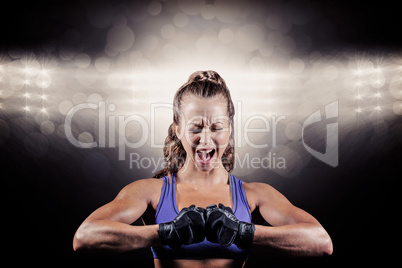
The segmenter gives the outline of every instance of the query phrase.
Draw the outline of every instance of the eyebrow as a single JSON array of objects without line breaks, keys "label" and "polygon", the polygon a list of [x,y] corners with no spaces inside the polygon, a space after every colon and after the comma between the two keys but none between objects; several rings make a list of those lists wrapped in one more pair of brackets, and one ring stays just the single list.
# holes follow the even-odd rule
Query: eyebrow
[{"label": "eyebrow", "polygon": [[[201,123],[196,122],[198,123],[196,123],[192,122],[187,124],[188,125],[195,125],[198,126],[203,124]],[[215,122],[213,122],[212,125],[217,124],[223,124],[223,122],[219,121]]]},{"label": "eyebrow", "polygon": [[201,123],[196,122],[198,123],[191,122],[186,125],[199,125]]}]

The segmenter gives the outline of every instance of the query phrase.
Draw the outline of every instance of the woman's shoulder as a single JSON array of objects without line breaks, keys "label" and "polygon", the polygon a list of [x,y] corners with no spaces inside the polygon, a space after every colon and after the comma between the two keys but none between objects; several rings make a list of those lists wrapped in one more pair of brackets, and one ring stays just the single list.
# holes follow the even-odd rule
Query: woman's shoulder
[{"label": "woman's shoulder", "polygon": [[279,191],[272,186],[267,183],[257,182],[243,182],[244,190],[245,188],[246,193],[249,192],[256,195],[261,196],[261,195],[265,197],[272,197],[274,198],[278,196],[278,195],[282,195]]},{"label": "woman's shoulder", "polygon": [[247,182],[243,181],[243,185],[245,189],[246,191],[246,189],[250,191],[268,191],[275,190],[273,187],[266,183],[258,182]]},{"label": "woman's shoulder", "polygon": [[276,189],[267,183],[257,182],[243,182],[243,186],[247,197],[248,202],[257,206],[264,200],[270,200],[274,199],[280,195],[281,195]]},{"label": "woman's shoulder", "polygon": [[145,179],[140,179],[135,181],[134,183],[146,185],[152,185],[163,184],[164,178],[143,178]]},{"label": "woman's shoulder", "polygon": [[120,193],[121,195],[134,196],[132,195],[150,197],[156,194],[160,194],[163,184],[164,179],[154,178],[143,178],[145,179],[140,179],[130,183],[123,188]]},{"label": "woman's shoulder", "polygon": [[127,185],[126,187],[133,188],[143,188],[143,190],[149,189],[154,187],[158,187],[163,185],[164,179],[162,178],[143,178],[145,179],[140,179],[133,182]]}]

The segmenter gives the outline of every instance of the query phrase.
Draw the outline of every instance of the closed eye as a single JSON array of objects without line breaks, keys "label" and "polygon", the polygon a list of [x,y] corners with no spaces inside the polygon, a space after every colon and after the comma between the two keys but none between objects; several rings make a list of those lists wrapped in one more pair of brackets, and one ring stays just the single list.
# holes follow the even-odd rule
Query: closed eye
[{"label": "closed eye", "polygon": [[195,129],[191,129],[188,131],[195,133],[199,133],[203,130],[201,128],[197,128]]},{"label": "closed eye", "polygon": [[211,130],[214,131],[219,131],[223,130],[223,127],[221,123],[217,123],[219,124],[214,124],[211,126]]}]

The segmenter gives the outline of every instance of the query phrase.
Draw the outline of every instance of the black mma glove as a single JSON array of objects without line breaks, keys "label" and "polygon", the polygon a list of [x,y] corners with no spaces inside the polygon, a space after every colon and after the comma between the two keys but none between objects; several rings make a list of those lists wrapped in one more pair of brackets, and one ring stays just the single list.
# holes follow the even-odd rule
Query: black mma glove
[{"label": "black mma glove", "polygon": [[160,239],[161,244],[170,246],[172,248],[177,248],[184,244],[185,245],[202,242],[205,237],[205,221],[204,217],[205,209],[192,205],[187,208],[183,208],[173,221],[159,224],[159,228],[158,232]]},{"label": "black mma glove", "polygon": [[230,207],[226,207],[220,203],[219,207],[214,204],[207,207],[206,210],[206,222],[205,226],[206,236],[207,240],[213,243],[218,243],[223,246],[227,247],[233,244],[237,245],[241,249],[246,249],[250,247],[253,241],[255,228],[254,224],[250,223],[243,222],[238,220]]}]

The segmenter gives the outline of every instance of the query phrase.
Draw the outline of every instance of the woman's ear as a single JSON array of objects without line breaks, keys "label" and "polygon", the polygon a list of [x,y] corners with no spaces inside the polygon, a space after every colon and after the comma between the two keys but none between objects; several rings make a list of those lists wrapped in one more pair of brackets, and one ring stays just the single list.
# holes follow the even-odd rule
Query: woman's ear
[{"label": "woman's ear", "polygon": [[182,137],[182,132],[181,134],[179,125],[175,124],[175,132],[176,136],[180,141]]}]

